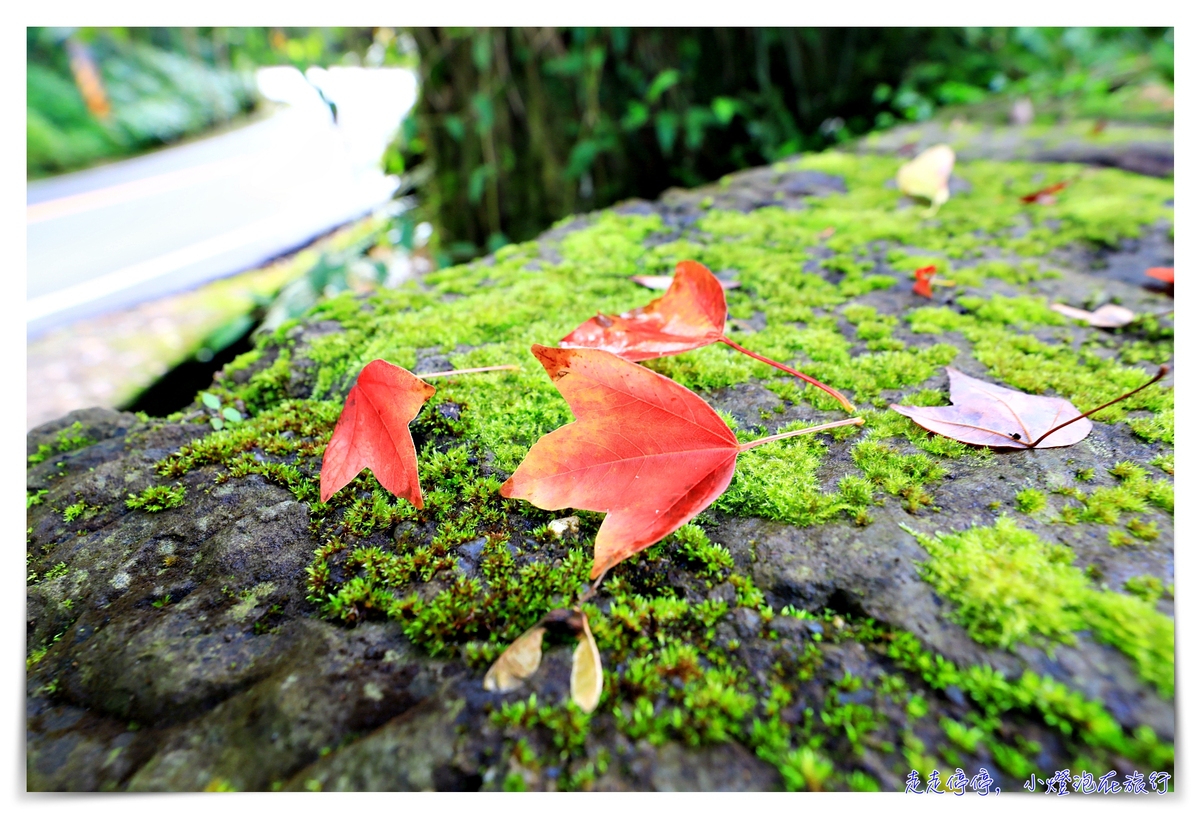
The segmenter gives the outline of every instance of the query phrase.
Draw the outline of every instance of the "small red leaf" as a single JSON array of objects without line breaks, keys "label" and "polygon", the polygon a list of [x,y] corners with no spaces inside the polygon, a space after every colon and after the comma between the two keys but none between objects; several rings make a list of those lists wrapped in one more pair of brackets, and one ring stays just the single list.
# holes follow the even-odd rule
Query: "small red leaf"
[{"label": "small red leaf", "polygon": [[928,298],[932,299],[933,295],[932,291],[931,282],[936,272],[936,267],[932,265],[915,269],[914,274],[916,277],[916,281],[913,286],[913,293]]},{"label": "small red leaf", "polygon": [[592,578],[681,527],[715,500],[730,483],[740,446],[732,431],[701,398],[668,378],[602,350],[549,348],[536,345],[531,348],[578,419],[540,438],[501,490],[502,496],[523,499],[543,509],[577,508],[607,513],[596,537]]},{"label": "small red leaf", "polygon": [[405,369],[377,359],[366,365],[349,393],[323,458],[320,483],[321,501],[326,502],[334,494],[354,479],[363,468],[370,468],[380,484],[394,495],[407,499],[417,508],[424,508],[418,479],[415,448],[408,427],[423,405],[435,392],[434,388]]},{"label": "small red leaf", "polygon": [[703,265],[694,261],[682,261],[677,264],[675,275],[666,293],[643,307],[615,316],[600,314],[582,324],[561,340],[562,347],[603,349],[630,361],[639,361],[681,353],[721,341],[740,352],[791,374],[821,389],[838,400],[849,413],[855,408],[840,392],[797,370],[746,349],[724,335],[727,308],[723,284]]}]

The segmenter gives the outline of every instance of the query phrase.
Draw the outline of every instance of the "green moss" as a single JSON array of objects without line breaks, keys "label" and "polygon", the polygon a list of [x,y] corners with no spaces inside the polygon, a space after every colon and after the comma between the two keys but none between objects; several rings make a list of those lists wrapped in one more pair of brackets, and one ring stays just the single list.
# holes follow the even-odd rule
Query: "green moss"
[{"label": "green moss", "polygon": [[890,494],[902,498],[905,508],[911,512],[933,503],[933,497],[923,488],[947,474],[945,468],[924,454],[904,454],[885,444],[872,440],[867,440],[855,445],[851,456],[868,481]]},{"label": "green moss", "polygon": [[63,518],[65,522],[70,523],[81,518],[88,518],[93,517],[101,511],[102,507],[95,505],[89,504],[84,501],[78,501],[67,506],[63,511]]},{"label": "green moss", "polygon": [[55,454],[66,453],[92,445],[97,441],[83,434],[82,422],[76,421],[70,426],[59,431],[53,444],[39,444],[38,450],[27,458],[29,464],[33,465],[43,462]]},{"label": "green moss", "polygon": [[1026,514],[1034,514],[1044,509],[1047,504],[1047,499],[1045,494],[1037,489],[1028,488],[1017,492],[1016,497],[1016,502],[1018,510]]},{"label": "green moss", "polygon": [[130,494],[126,501],[126,506],[131,509],[144,511],[152,513],[183,506],[186,490],[184,486],[177,484],[170,486],[151,486],[136,495]]},{"label": "green moss", "polygon": [[1150,464],[1158,467],[1167,474],[1174,475],[1174,458],[1173,454],[1156,456]]},{"label": "green moss", "polygon": [[1138,575],[1127,580],[1124,585],[1124,589],[1130,593],[1151,603],[1156,603],[1164,594],[1163,582],[1158,578],[1151,575]]},{"label": "green moss", "polygon": [[1055,642],[1074,644],[1076,632],[1089,628],[1096,640],[1110,644],[1130,657],[1142,679],[1154,685],[1164,697],[1174,695],[1174,626],[1171,620],[1140,599],[1094,588],[1084,573],[1073,566],[1073,552],[1064,546],[1047,543],[1004,516],[992,527],[976,527],[956,534],[932,536],[916,534],[932,558],[920,567],[921,576],[957,607],[951,617],[981,643],[1009,647],[1019,642],[1048,646]]},{"label": "green moss", "polygon": [[[995,379],[1029,392],[1061,394],[1086,409],[1145,381],[1130,359],[1154,360],[1170,350],[1166,329],[1141,325],[1110,337],[1093,332],[1079,348],[1034,337],[1065,322],[1028,285],[1055,274],[1040,261],[1048,250],[1100,236],[1119,215],[1123,236],[1170,215],[1170,183],[1101,169],[1080,180],[1081,195],[1110,199],[1130,191],[1126,211],[1066,202],[1040,210],[1021,206],[1012,195],[1045,168],[1017,163],[961,163],[958,172],[973,185],[928,220],[887,187],[899,160],[828,153],[802,158],[798,166],[843,174],[849,193],[810,199],[800,211],[766,206],[747,214],[709,208],[683,232],[658,217],[606,214],[570,219],[557,243],[509,245],[488,260],[437,271],[395,290],[329,299],[309,317],[341,326],[293,349],[293,327],[282,327],[226,370],[252,373],[241,385],[226,377],[213,391],[224,405],[243,400],[248,418],[187,445],[157,465],[168,480],[203,469],[218,482],[253,473],[287,488],[308,507],[316,550],[307,572],[308,597],[322,616],[343,623],[390,618],[424,651],[461,657],[480,670],[546,611],[575,602],[586,579],[600,514],[580,513],[580,533],[558,541],[545,528],[558,515],[498,497],[497,488],[540,436],[572,419],[565,403],[529,352],[530,343],[552,344],[597,310],[621,313],[654,297],[628,280],[633,273],[668,273],[681,258],[693,258],[742,281],[727,297],[731,316],[745,320],[733,339],[839,388],[864,409],[865,426],[763,446],[741,455],[731,484],[712,511],[806,526],[848,519],[864,526],[883,495],[896,495],[911,512],[929,508],[951,458],[985,464],[994,454],[925,432],[886,404],[945,405],[945,393],[919,388],[965,351],[930,335],[956,333]],[[846,765],[868,748],[924,770],[956,753],[989,752],[1009,772],[1035,767],[1034,745],[1000,737],[994,717],[1045,724],[1106,753],[1169,764],[1170,748],[1124,734],[1102,707],[1037,676],[1008,681],[986,668],[958,669],[921,651],[914,637],[853,617],[797,611],[824,627],[767,673],[750,673],[728,623],[734,606],[755,610],[766,634],[777,616],[762,591],[704,531],[712,521],[705,516],[615,568],[586,610],[605,662],[605,691],[597,715],[630,739],[697,744],[739,740],[777,768],[789,789],[873,789],[874,779]],[[1140,596],[1096,590],[1053,546],[999,534],[995,548],[979,546],[964,532],[963,571],[935,556],[949,598],[980,638],[1054,644],[1084,630],[1131,653],[1142,677],[1161,685],[1173,663],[1171,642]],[[379,357],[411,369],[432,352],[445,354],[456,368],[517,363],[522,370],[437,380],[437,392],[412,425],[426,508],[389,496],[366,471],[325,503],[317,501],[320,460],[349,387],[367,362]],[[499,706],[492,716],[514,758],[527,770],[562,765],[561,787],[585,786],[605,763],[581,753],[593,722],[570,704],[525,698]],[[804,402],[821,411],[840,409],[826,394],[720,344],[646,364],[700,392],[757,381],[780,397],[779,413]],[[1116,484],[1062,500],[1077,523],[1148,531],[1158,510],[1173,510],[1173,486],[1123,468]],[[916,337],[861,296],[898,285],[921,262],[958,281],[956,308],[921,306],[902,316]],[[1125,422],[1148,439],[1173,441],[1172,392],[1156,386],[1096,417],[1100,422]],[[876,681],[832,671],[828,650],[847,639],[892,656],[900,672]],[[931,704],[950,683],[969,693],[972,713],[935,724]],[[968,290],[990,278],[1004,281],[1022,294],[984,298]],[[1018,599],[1009,622],[1007,593],[1040,584],[1062,592]],[[854,466],[831,482],[825,464],[848,450]],[[705,592],[726,582],[734,591],[710,600]],[[981,257],[985,245],[1000,249],[1003,260]],[[894,725],[884,707],[902,711]]]}]

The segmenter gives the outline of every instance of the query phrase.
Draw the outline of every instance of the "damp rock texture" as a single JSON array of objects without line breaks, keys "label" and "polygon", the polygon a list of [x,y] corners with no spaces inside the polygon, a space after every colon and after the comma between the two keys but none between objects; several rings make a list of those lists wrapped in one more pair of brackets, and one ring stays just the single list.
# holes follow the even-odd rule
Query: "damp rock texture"
[{"label": "damp rock texture", "polygon": [[[1076,785],[1144,776],[1165,789],[1174,770],[1173,377],[1097,414],[1091,436],[1067,449],[983,451],[927,433],[888,406],[947,404],[947,367],[1025,392],[1062,396],[1086,410],[1139,385],[1173,356],[1173,297],[1142,271],[1173,264],[1172,181],[1113,168],[980,157],[957,164],[951,199],[934,214],[890,185],[904,156],[876,150],[805,156],[559,223],[539,239],[370,297],[340,296],[276,331],[218,374],[210,392],[246,417],[214,431],[217,411],[199,403],[167,420],[94,409],[70,414],[29,433],[27,564],[27,785],[30,790],[901,790],[914,784],[1022,792],[1022,783],[1070,769]],[[853,399],[866,424],[762,446],[741,455],[730,489],[687,527],[616,567],[584,605],[604,663],[604,695],[590,715],[569,701],[571,643],[548,637],[541,667],[521,690],[496,694],[481,687],[488,664],[550,609],[574,606],[585,587],[600,513],[540,510],[497,494],[534,440],[572,418],[528,346],[553,343],[595,312],[624,312],[655,297],[628,277],[669,274],[680,259],[696,259],[740,286],[728,292],[730,337],[836,387]],[[356,373],[375,357],[421,372],[516,362],[521,370],[445,378],[412,425],[426,507],[421,511],[385,493],[367,471],[323,504],[317,486],[322,453]],[[727,348],[709,347],[645,364],[698,392],[745,440],[846,416],[827,395]],[[1120,302],[1139,317],[1121,330],[1091,329],[1048,308],[1054,301],[1085,308]],[[913,269],[934,264],[940,281],[931,300],[912,293]],[[1067,179],[1053,200],[1024,205],[1020,196]]]}]

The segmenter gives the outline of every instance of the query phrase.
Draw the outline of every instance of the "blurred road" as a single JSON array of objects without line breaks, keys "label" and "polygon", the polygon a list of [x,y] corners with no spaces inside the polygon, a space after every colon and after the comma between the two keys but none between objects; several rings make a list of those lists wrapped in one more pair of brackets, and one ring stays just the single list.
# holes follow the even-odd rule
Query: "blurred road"
[{"label": "blurred road", "polygon": [[[224,133],[120,162],[27,185],[27,332],[30,338],[77,319],[124,307],[244,270],[294,248],[389,201],[397,182],[379,169],[383,149],[416,98],[415,76],[406,69],[310,68],[308,80],[293,68],[260,69],[258,80],[264,97],[286,104],[267,118]],[[337,105],[337,124],[321,94]]]}]

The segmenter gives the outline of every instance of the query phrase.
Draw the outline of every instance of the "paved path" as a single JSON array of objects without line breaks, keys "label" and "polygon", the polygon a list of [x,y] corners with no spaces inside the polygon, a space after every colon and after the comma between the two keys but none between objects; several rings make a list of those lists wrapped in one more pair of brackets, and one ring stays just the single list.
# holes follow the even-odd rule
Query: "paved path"
[{"label": "paved path", "polygon": [[86,316],[132,305],[258,265],[388,201],[396,182],[378,167],[385,144],[415,99],[415,78],[407,70],[337,68],[309,75],[338,106],[337,124],[315,90],[292,69],[270,69],[259,78],[265,96],[290,103],[269,117],[234,130],[125,161],[30,184],[27,189],[28,286],[27,327],[30,337]]}]

